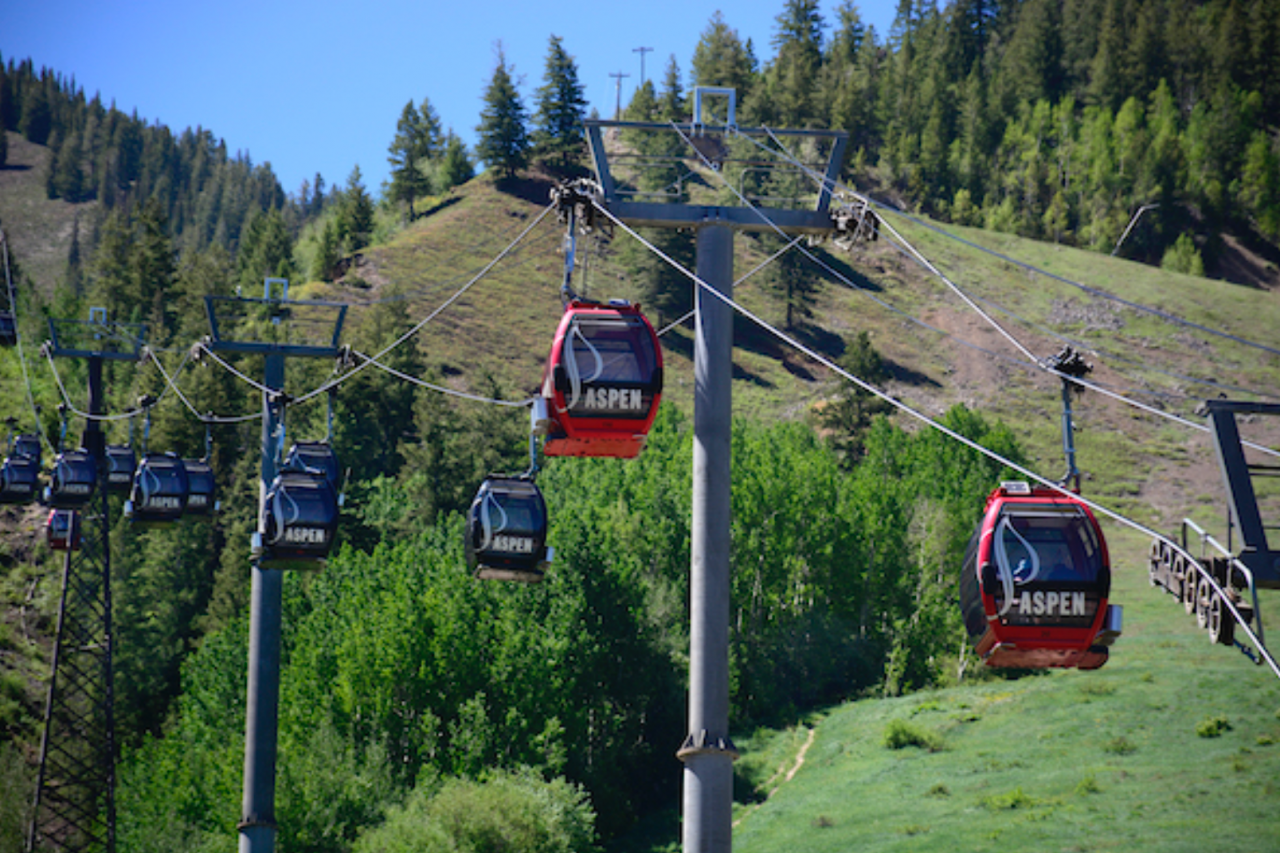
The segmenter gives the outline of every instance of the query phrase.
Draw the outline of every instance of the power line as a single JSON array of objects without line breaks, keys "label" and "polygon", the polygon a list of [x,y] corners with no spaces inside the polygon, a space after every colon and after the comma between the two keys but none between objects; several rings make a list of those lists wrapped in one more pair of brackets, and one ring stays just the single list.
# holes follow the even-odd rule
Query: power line
[{"label": "power line", "polygon": [[[361,355],[362,363],[351,370],[335,378],[328,380],[312,390],[292,400],[289,405],[300,405],[344,383],[371,365],[387,368],[379,362],[386,354],[403,344],[455,302],[484,277],[500,262],[515,250],[529,233],[554,209],[554,205],[548,205],[537,217],[522,230],[520,234],[480,270],[433,311],[373,356]],[[203,341],[198,346],[211,356],[220,365],[242,381],[265,393],[274,393],[263,384],[244,374],[212,351]]]},{"label": "power line", "polygon": [[[203,423],[212,424],[230,424],[246,422],[260,419],[262,414],[258,413],[241,416],[221,416],[210,413],[201,414],[181,391],[170,374],[165,371],[160,361],[153,356],[152,360],[160,371],[167,385],[166,391],[171,387],[179,399],[192,414]],[[188,349],[188,359],[186,357],[174,373],[180,374],[184,368],[193,349],[203,348],[203,344],[199,343]]]},{"label": "power line", "polygon": [[[735,289],[744,283],[753,276],[765,268],[801,240],[804,239],[804,234],[796,237],[745,274],[734,281],[733,285]],[[672,329],[682,324],[692,317],[697,311],[691,310],[665,327],[657,333],[659,338]]]}]

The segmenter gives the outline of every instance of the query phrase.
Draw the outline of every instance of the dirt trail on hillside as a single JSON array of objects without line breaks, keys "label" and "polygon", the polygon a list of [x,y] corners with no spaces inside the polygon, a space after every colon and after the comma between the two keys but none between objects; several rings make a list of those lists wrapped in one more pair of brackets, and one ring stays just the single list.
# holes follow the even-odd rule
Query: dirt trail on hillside
[{"label": "dirt trail on hillside", "polygon": [[737,820],[732,823],[735,828],[761,805],[769,800],[783,785],[792,780],[804,763],[807,752],[815,740],[816,734],[816,728],[810,728],[805,742],[798,751],[790,767],[782,766],[765,784],[765,788],[785,770],[782,781],[777,785],[768,791],[763,801],[754,805]]}]

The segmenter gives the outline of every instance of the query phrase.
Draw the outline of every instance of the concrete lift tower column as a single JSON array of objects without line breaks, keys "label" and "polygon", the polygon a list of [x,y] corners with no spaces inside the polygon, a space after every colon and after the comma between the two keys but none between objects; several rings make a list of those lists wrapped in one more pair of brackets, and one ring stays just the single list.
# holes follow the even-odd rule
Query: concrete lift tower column
[{"label": "concrete lift tower column", "polygon": [[[336,359],[341,352],[339,342],[347,308],[346,304],[289,300],[287,279],[265,279],[263,298],[205,296],[206,310],[211,332],[207,345],[212,351],[261,356],[264,363],[260,503],[276,476],[285,405],[284,386],[286,359],[299,357]],[[252,566],[242,818],[238,825],[240,853],[273,853],[277,827],[274,810],[277,753],[283,577],[285,569],[270,567],[255,559]]]},{"label": "concrete lift tower column", "polygon": [[[843,159],[845,132],[748,129],[735,127],[735,90],[695,88],[691,123],[587,121],[585,127],[598,185],[598,204],[629,227],[692,229],[697,233],[697,276],[707,287],[696,287],[693,485],[690,596],[690,653],[688,733],[676,755],[683,761],[682,842],[684,853],[728,853],[731,849],[732,765],[738,754],[729,736],[729,636],[730,596],[732,307],[715,294],[733,298],[733,233],[740,231],[825,235],[838,230],[829,211],[831,192]],[[667,143],[657,155],[628,150],[606,153],[606,130],[612,143],[665,133]],[[802,159],[822,160],[813,171],[798,169],[780,150],[767,151],[768,141],[785,138]],[[723,124],[703,123],[703,96],[726,98]],[[736,184],[738,205],[719,204],[723,179]],[[779,199],[778,187],[806,187],[791,199]],[[705,195],[707,204],[691,203],[685,189]],[[655,171],[663,176],[656,184],[651,179]],[[771,206],[754,206],[757,199]]]}]

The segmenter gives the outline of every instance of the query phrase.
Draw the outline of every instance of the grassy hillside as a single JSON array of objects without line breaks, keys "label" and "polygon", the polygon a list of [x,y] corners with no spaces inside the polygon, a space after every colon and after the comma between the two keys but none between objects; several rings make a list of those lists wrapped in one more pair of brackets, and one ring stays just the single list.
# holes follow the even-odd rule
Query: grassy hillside
[{"label": "grassy hillside", "polygon": [[[1104,669],[1091,673],[1066,671],[1012,681],[995,681],[890,699],[862,700],[814,716],[789,732],[757,732],[738,770],[756,783],[756,802],[737,806],[734,849],[756,853],[791,850],[864,850],[1262,851],[1280,849],[1280,831],[1271,810],[1280,780],[1280,686],[1270,672],[1231,650],[1210,645],[1174,600],[1150,587],[1132,557],[1144,545],[1129,535],[1116,535],[1127,568],[1117,573],[1114,598],[1125,606],[1125,631]],[[885,745],[890,729],[913,735],[935,747]]]},{"label": "grassy hillside", "polygon": [[5,165],[0,168],[0,225],[6,232],[12,252],[20,254],[22,270],[35,281],[42,296],[47,299],[52,295],[55,284],[65,273],[72,232],[79,215],[81,229],[89,226],[96,203],[74,204],[48,199],[45,187],[45,174],[50,153],[47,147],[28,142],[20,133],[7,132],[8,153]]}]

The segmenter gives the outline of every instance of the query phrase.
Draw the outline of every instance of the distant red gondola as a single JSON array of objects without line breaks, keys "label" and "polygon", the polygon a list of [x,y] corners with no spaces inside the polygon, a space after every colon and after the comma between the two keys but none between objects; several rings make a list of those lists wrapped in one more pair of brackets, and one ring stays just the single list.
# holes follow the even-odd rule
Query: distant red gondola
[{"label": "distant red gondola", "polygon": [[52,509],[46,523],[46,541],[51,549],[60,551],[79,550],[81,546],[81,535],[79,517],[78,513],[73,510],[65,509]]},{"label": "distant red gondola", "polygon": [[1071,667],[1096,670],[1108,660],[1108,647],[1120,632],[1120,608],[1107,605],[1111,576],[1106,541],[1090,509],[1079,499],[1055,490],[1017,482],[1003,483],[988,496],[985,513],[968,546],[960,581],[961,606],[967,632],[979,656],[988,666],[1020,668]]},{"label": "distant red gondola", "polygon": [[544,375],[542,395],[535,411],[535,430],[547,434],[542,451],[548,456],[580,456],[632,458],[642,449],[657,412],[663,381],[662,355],[656,333],[637,305],[625,302],[597,303],[571,300],[557,329]]}]

